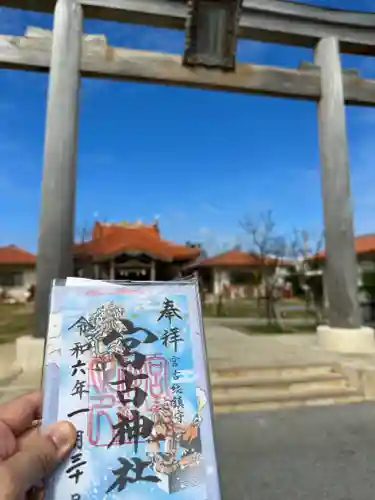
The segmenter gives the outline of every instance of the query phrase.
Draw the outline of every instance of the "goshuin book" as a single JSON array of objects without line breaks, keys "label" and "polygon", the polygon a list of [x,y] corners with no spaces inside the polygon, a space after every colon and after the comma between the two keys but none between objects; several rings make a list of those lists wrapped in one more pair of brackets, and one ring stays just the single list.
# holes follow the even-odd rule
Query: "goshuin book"
[{"label": "goshuin book", "polygon": [[55,282],[51,291],[50,314],[44,369],[44,403],[43,426],[61,420],[70,420],[78,430],[75,449],[48,482],[45,492],[45,500],[122,500],[165,500],[172,495],[175,500],[220,500],[219,480],[215,453],[204,337],[197,282],[192,280],[157,283],[112,283],[72,278]]}]

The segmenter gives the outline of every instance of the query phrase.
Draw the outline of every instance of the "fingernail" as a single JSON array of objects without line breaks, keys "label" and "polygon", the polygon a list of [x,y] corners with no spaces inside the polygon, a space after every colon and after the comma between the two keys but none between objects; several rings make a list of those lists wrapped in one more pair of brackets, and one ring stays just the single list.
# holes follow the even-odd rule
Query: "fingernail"
[{"label": "fingernail", "polygon": [[62,458],[74,447],[76,439],[76,431],[73,425],[69,422],[62,421],[46,427],[43,432],[43,434],[51,439],[54,443],[58,451],[58,455]]}]

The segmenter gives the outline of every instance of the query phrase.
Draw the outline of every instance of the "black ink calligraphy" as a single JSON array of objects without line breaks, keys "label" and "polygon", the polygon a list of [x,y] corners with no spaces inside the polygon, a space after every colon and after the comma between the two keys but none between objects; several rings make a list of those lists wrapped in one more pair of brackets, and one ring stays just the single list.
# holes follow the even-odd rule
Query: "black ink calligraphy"
[{"label": "black ink calligraphy", "polygon": [[72,356],[75,356],[77,360],[78,358],[78,356],[83,354],[90,349],[90,343],[82,344],[79,342],[75,342],[73,348],[70,349],[71,353],[72,351]]},{"label": "black ink calligraphy", "polygon": [[86,385],[86,381],[77,380],[73,388],[71,395],[72,396],[78,395],[81,401],[82,399],[84,393],[88,393],[88,391],[89,390],[85,389]]},{"label": "black ink calligraphy", "polygon": [[86,373],[86,363],[83,362],[79,359],[76,364],[72,365],[72,371],[71,376],[76,376],[78,371],[80,371],[81,374],[85,375]]},{"label": "black ink calligraphy", "polygon": [[180,334],[180,329],[177,327],[172,327],[170,328],[165,330],[163,336],[162,334],[161,340],[164,346],[168,348],[171,344],[172,345],[176,354],[177,351],[178,343],[183,342],[183,339]]},{"label": "black ink calligraphy", "polygon": [[69,417],[67,418],[72,418],[74,416],[82,413],[86,413],[89,412],[89,408],[85,408],[81,409],[75,410],[71,412],[67,415]]},{"label": "black ink calligraphy", "polygon": [[112,428],[117,431],[112,440],[108,445],[109,449],[115,442],[119,445],[122,445],[130,441],[134,443],[134,450],[136,454],[138,450],[139,436],[145,439],[149,437],[152,431],[154,423],[153,421],[142,415],[136,410],[130,410],[130,419],[128,415],[117,414],[118,418],[118,422]]},{"label": "black ink calligraphy", "polygon": [[[133,374],[129,371],[123,370],[124,378],[115,382],[111,382],[110,385],[125,385],[124,390],[118,390],[117,393],[119,400],[122,404],[124,406],[131,402],[134,406],[138,408],[142,406],[146,399],[147,395],[146,391],[145,391],[139,387],[134,387],[133,384],[136,380],[143,380],[148,378],[148,374]],[[134,399],[125,399],[125,395],[130,393],[134,391]]]},{"label": "black ink calligraphy", "polygon": [[[117,469],[114,469],[112,472],[117,478],[107,490],[106,493],[107,494],[116,489],[119,492],[123,491],[126,487],[128,483],[136,483],[140,481],[155,483],[160,482],[160,479],[158,477],[150,475],[143,475],[146,468],[150,466],[151,462],[147,461],[143,461],[137,457],[133,458],[131,461],[121,456],[118,460],[122,466]],[[133,472],[133,476],[129,476],[129,472]]]},{"label": "black ink calligraphy", "polygon": [[176,318],[182,319],[182,316],[180,315],[180,311],[175,305],[173,301],[167,298],[166,297],[163,303],[163,309],[161,310],[160,315],[157,321],[159,321],[164,318],[167,318],[170,324],[173,317],[178,317]]},{"label": "black ink calligraphy", "polygon": [[66,471],[67,474],[70,479],[74,479],[76,485],[79,481],[79,478],[83,475],[83,471],[80,468],[87,464],[87,461],[83,459],[83,453],[79,452],[72,455],[71,456],[71,464],[72,464]]},{"label": "black ink calligraphy", "polygon": [[87,319],[82,316],[75,322],[75,323],[68,328],[69,331],[73,329],[77,328],[80,336],[86,336],[88,332],[89,332],[94,329],[94,327]]},{"label": "black ink calligraphy", "polygon": [[180,370],[178,370],[179,358],[174,356],[172,359],[172,366],[176,369],[174,369],[172,378],[173,382],[171,389],[173,396],[172,404],[175,409],[175,417],[178,422],[182,424],[184,411],[183,412],[184,406],[183,391],[181,385],[177,383],[181,376]]},{"label": "black ink calligraphy", "polygon": [[[75,358],[75,362],[71,367],[71,377],[75,377],[75,382],[71,394],[72,397],[77,397],[82,401],[83,396],[89,392],[87,388],[87,370],[86,363],[80,357],[91,348],[89,343],[83,344],[79,342],[75,342],[70,350],[72,358]],[[85,473],[83,469],[87,462],[83,455],[83,437],[84,435],[82,430],[77,430],[75,450],[70,457],[70,462],[66,472],[69,478],[73,480],[75,484],[78,484],[80,477]],[[70,330],[77,328],[80,336],[85,335],[86,337],[88,331],[92,330],[93,326],[84,317],[80,317],[78,321],[73,324],[69,329]],[[88,408],[78,408],[67,414],[69,419],[79,414],[88,412]],[[73,493],[70,500],[80,500],[81,496],[77,493]]]},{"label": "black ink calligraphy", "polygon": [[165,318],[168,322],[168,324],[164,331],[163,335],[161,337],[162,344],[167,348],[170,346],[173,348],[175,353],[177,353],[178,345],[184,340],[181,334],[180,328],[174,324],[172,326],[172,319],[175,318],[183,320],[180,309],[175,305],[174,301],[169,299],[170,298],[165,298],[162,310],[161,310],[157,321],[160,321]]}]

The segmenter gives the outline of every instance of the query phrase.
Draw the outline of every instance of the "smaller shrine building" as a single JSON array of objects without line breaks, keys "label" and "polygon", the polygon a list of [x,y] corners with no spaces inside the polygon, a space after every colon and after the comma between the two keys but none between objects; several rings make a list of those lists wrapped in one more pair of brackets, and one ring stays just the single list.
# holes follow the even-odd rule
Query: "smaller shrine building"
[{"label": "smaller shrine building", "polygon": [[256,254],[237,249],[233,249],[226,252],[207,258],[202,258],[187,267],[197,272],[200,280],[201,286],[205,292],[207,297],[215,297],[222,294],[228,298],[243,298],[256,297],[262,294],[261,285],[262,287],[260,269],[265,266],[270,268],[270,272],[275,272],[280,282],[280,286],[284,286],[285,278],[288,274],[288,270],[289,264],[280,261],[279,263],[273,259],[263,258]]}]

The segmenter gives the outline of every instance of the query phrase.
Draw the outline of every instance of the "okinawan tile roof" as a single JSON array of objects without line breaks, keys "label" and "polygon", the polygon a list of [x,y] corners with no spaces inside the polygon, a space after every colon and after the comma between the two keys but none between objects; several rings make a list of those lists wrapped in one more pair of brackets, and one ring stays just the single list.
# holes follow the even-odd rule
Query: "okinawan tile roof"
[{"label": "okinawan tile roof", "polygon": [[271,258],[273,257],[267,258],[263,256],[252,253],[234,249],[209,258],[208,258],[196,263],[195,267],[218,267],[222,266],[229,267],[254,267],[262,265],[270,265],[287,266],[292,263],[283,259]]},{"label": "okinawan tile roof", "polygon": [[[355,237],[355,251],[357,255],[359,255],[368,253],[375,252],[375,234],[365,234],[367,235],[362,235]],[[324,250],[313,256],[317,259],[321,259],[325,257],[325,252]]]},{"label": "okinawan tile roof", "polygon": [[359,236],[355,238],[355,247],[356,253],[361,254],[375,251],[375,234],[368,234],[360,236]]},{"label": "okinawan tile roof", "polygon": [[0,265],[9,265],[13,264],[26,265],[36,265],[36,256],[29,252],[20,248],[15,245],[8,245],[10,246],[0,247]]},{"label": "okinawan tile roof", "polygon": [[75,254],[77,257],[87,255],[97,258],[103,258],[118,255],[122,253],[143,253],[163,261],[184,260],[188,260],[198,258],[201,249],[189,247],[162,239],[157,224],[147,225],[138,222],[134,224],[130,224],[125,222],[117,224],[107,224],[97,222],[94,227],[91,240],[80,244],[75,245]]},{"label": "okinawan tile roof", "polygon": [[234,249],[206,259],[197,264],[199,268],[200,267],[228,266],[254,266],[259,265],[259,258],[246,252]]}]

